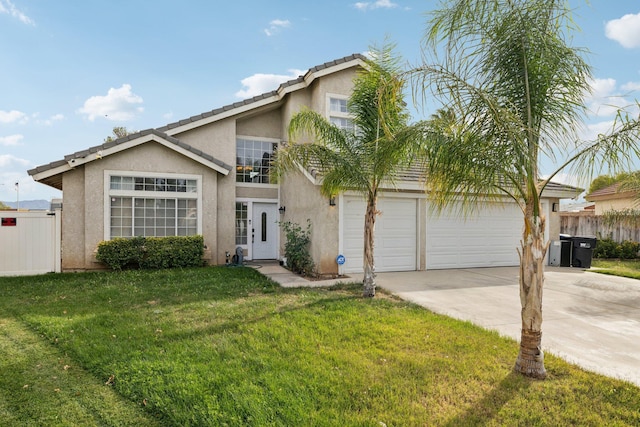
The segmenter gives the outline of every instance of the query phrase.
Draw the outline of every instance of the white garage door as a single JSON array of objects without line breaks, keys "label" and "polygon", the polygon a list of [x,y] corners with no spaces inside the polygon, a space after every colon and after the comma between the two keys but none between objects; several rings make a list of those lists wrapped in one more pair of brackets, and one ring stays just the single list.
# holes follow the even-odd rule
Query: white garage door
[{"label": "white garage door", "polygon": [[427,223],[427,238],[426,261],[427,269],[438,269],[501,266],[511,266],[520,264],[517,252],[522,233],[523,215],[517,206],[513,203],[504,203],[497,206],[485,207],[465,220],[459,216],[444,211],[439,217],[429,213]]},{"label": "white garage door", "polygon": [[[416,270],[416,249],[417,235],[416,231],[417,223],[417,199],[391,198],[379,198],[378,203],[378,210],[382,213],[376,217],[374,250],[376,272],[393,271],[411,271]],[[364,219],[366,207],[364,200],[356,197],[345,196],[343,200],[343,253],[346,259],[344,273],[357,273],[363,271],[363,255]]]}]

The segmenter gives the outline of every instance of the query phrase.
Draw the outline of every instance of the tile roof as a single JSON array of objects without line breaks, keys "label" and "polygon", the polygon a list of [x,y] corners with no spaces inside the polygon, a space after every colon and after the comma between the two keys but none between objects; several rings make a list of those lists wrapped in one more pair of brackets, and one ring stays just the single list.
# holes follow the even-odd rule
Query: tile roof
[{"label": "tile roof", "polygon": [[599,198],[605,196],[610,196],[616,194],[618,194],[618,188],[620,185],[620,183],[614,183],[614,184],[607,186],[586,195],[585,198],[588,200],[593,197]]}]

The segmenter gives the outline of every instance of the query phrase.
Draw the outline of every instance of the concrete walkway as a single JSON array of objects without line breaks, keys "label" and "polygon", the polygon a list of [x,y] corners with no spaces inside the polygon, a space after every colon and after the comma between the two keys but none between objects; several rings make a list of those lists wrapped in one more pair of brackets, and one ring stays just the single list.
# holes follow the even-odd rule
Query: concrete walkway
[{"label": "concrete walkway", "polygon": [[[546,273],[546,279],[543,297],[543,349],[591,371],[626,380],[640,386],[640,281],[582,271],[578,269],[548,267]],[[471,322],[519,341],[521,324],[517,267],[502,267],[449,270],[438,270],[414,272],[378,273],[377,284],[395,295],[439,313]],[[285,286],[328,286],[340,281],[360,281],[360,277],[327,281],[306,281],[276,264],[261,267],[260,271]]]}]

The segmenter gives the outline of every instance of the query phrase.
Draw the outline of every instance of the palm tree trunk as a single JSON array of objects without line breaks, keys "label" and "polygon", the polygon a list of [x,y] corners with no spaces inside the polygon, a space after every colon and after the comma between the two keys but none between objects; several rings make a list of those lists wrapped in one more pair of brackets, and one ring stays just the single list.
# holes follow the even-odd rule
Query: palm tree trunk
[{"label": "palm tree trunk", "polygon": [[375,276],[374,253],[374,230],[376,215],[376,208],[377,200],[376,196],[369,196],[367,202],[367,206],[365,215],[364,230],[364,255],[363,264],[364,270],[363,287],[363,297],[375,297]]},{"label": "palm tree trunk", "polygon": [[[520,349],[515,365],[514,370],[528,377],[539,379],[543,379],[547,376],[544,364],[544,355],[541,348],[542,298],[544,279],[544,261],[548,246],[544,241],[545,218],[541,215],[534,215],[532,206],[527,206],[524,231],[520,254],[520,296],[522,309],[521,314],[522,323]],[[538,213],[540,207],[538,202]]]}]

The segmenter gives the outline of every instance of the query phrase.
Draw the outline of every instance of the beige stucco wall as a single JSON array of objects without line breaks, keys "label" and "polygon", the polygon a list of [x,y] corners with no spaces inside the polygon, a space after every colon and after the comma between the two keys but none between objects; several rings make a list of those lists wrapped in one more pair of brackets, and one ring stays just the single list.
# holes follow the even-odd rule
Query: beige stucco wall
[{"label": "beige stucco wall", "polygon": [[82,166],[64,174],[62,178],[64,191],[62,220],[61,251],[61,267],[63,271],[76,270],[80,270],[85,269],[85,199],[84,167]]},{"label": "beige stucco wall", "polygon": [[[157,173],[159,177],[164,173],[198,175],[202,177],[202,205],[201,210],[202,232],[205,244],[212,254],[216,254],[219,237],[217,224],[218,212],[218,195],[217,188],[219,173],[155,142],[149,142],[86,164],[65,174],[63,178],[64,191],[63,218],[63,269],[88,269],[103,268],[102,264],[96,262],[94,252],[99,242],[105,239],[105,208],[110,202],[105,197],[104,170],[110,170]],[[234,207],[232,203],[228,208],[233,215]],[[214,256],[209,262],[216,262],[218,258]]]},{"label": "beige stucco wall", "polygon": [[[549,240],[559,240],[560,226],[559,199],[557,198],[550,198],[548,199],[544,199],[548,205],[548,219],[547,217],[548,225],[548,231],[549,235],[547,236]],[[553,204],[556,203],[558,207],[558,212],[553,212]]]},{"label": "beige stucco wall", "polygon": [[236,123],[235,118],[228,118],[174,135],[172,135],[194,148],[196,148],[231,166],[235,166],[236,158],[235,144],[236,134]]},{"label": "beige stucco wall", "polygon": [[267,110],[262,113],[255,113],[249,116],[240,118],[236,121],[236,131],[238,136],[247,136],[269,138],[280,140],[282,139],[282,118],[281,111],[279,108],[274,110]]},{"label": "beige stucco wall", "polygon": [[328,115],[327,106],[328,94],[341,95],[349,95],[353,87],[353,80],[356,76],[356,72],[355,69],[348,69],[324,77],[314,82],[311,88],[312,93],[311,108],[325,115]]},{"label": "beige stucco wall", "polygon": [[[311,246],[310,251],[319,274],[338,274],[338,267],[335,259],[338,254],[339,220],[339,201],[336,197],[336,206],[329,206],[329,199],[321,194],[318,187],[311,182],[297,170],[286,175],[281,184],[281,206],[286,207],[286,213],[280,217],[283,222],[289,221],[297,224],[306,229],[307,220],[311,220]],[[281,246],[280,253],[284,255],[284,245],[286,241],[284,233],[281,233]]]},{"label": "beige stucco wall", "polygon": [[603,215],[605,212],[613,210],[619,211],[621,210],[637,208],[639,203],[631,197],[623,197],[625,198],[620,198],[604,200],[597,200],[595,203],[595,215]]}]

